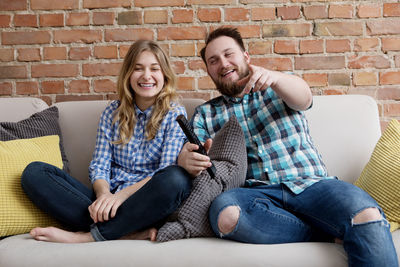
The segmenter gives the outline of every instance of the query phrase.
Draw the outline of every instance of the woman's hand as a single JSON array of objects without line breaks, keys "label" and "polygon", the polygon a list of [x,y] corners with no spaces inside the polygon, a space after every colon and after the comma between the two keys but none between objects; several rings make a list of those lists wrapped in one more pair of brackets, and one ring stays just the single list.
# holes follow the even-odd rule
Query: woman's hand
[{"label": "woman's hand", "polygon": [[112,194],[111,192],[101,193],[97,198],[88,208],[91,217],[95,223],[107,221],[115,217],[117,211],[119,207],[126,199],[124,194]]}]

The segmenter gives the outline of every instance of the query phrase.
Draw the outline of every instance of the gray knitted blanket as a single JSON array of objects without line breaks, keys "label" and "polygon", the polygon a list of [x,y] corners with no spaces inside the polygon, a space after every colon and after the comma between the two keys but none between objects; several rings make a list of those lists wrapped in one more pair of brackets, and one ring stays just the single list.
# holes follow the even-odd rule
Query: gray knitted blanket
[{"label": "gray knitted blanket", "polygon": [[228,122],[218,131],[213,140],[212,148],[210,148],[209,155],[216,168],[216,178],[211,178],[207,171],[203,171],[193,182],[192,192],[177,211],[177,216],[174,221],[170,221],[164,224],[159,230],[157,236],[157,241],[163,242],[185,238],[214,236],[208,220],[208,210],[213,200],[221,193],[227,190],[244,185],[247,169],[247,155],[244,134],[235,116],[232,116]]}]

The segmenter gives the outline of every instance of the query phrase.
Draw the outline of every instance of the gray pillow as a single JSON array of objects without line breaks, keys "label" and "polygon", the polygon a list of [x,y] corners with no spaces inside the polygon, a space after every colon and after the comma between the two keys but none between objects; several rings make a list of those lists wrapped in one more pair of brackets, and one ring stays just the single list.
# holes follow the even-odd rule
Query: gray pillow
[{"label": "gray pillow", "polygon": [[244,134],[235,116],[232,116],[229,120],[214,137],[212,147],[210,148],[209,155],[216,168],[216,174],[215,178],[211,178],[207,171],[203,171],[194,181],[191,193],[178,210],[175,221],[169,221],[160,228],[157,235],[157,241],[161,242],[185,238],[214,236],[208,220],[208,210],[211,203],[219,194],[227,190],[238,187],[243,186],[245,181],[247,169],[247,155]]},{"label": "gray pillow", "polygon": [[0,122],[0,141],[6,141],[20,139],[25,139],[38,137],[50,135],[58,135],[60,138],[60,149],[63,163],[63,167],[64,171],[69,172],[68,161],[64,150],[61,131],[58,120],[59,116],[58,108],[54,106],[39,112],[35,113],[28,118],[17,122]]}]

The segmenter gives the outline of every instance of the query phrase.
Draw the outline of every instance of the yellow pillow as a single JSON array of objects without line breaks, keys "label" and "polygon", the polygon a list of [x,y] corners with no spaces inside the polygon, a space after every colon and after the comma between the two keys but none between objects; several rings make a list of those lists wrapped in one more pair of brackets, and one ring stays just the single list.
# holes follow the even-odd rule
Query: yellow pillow
[{"label": "yellow pillow", "polygon": [[59,144],[59,136],[54,135],[27,139],[23,139],[8,141],[0,141],[0,237],[30,232],[29,231],[33,228],[38,226],[42,227],[52,225],[59,225],[56,221],[36,207],[25,194],[21,186],[20,180],[22,172],[28,164],[34,161],[42,161],[56,166],[62,168],[63,166]]},{"label": "yellow pillow", "polygon": [[400,125],[399,121],[394,119],[389,124],[379,140],[378,141],[369,161],[362,172],[361,175],[354,184],[358,186],[367,192],[376,200],[383,210],[387,218],[391,225],[391,232],[399,228],[400,228]]}]

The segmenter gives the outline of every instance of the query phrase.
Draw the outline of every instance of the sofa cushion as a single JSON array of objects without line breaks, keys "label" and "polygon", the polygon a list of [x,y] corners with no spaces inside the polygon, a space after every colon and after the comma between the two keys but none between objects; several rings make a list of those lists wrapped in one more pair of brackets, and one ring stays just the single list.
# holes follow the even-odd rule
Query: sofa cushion
[{"label": "sofa cushion", "polygon": [[399,228],[400,228],[400,123],[396,120],[392,120],[377,143],[369,161],[362,172],[360,177],[354,183],[371,195],[378,203],[382,208],[387,218],[391,225],[391,232]]},{"label": "sofa cushion", "polygon": [[40,226],[58,225],[51,217],[45,214],[36,207],[23,192],[20,181],[22,172],[28,164],[34,161],[43,161],[61,168],[63,166],[59,145],[59,137],[56,135],[52,135],[28,139],[21,139],[9,141],[0,141],[0,235],[1,237],[29,232],[33,227]]},{"label": "sofa cushion", "polygon": [[57,107],[52,107],[36,113],[32,115],[28,118],[17,122],[0,122],[0,141],[6,141],[18,139],[32,138],[37,137],[49,135],[58,135],[60,138],[60,149],[63,161],[63,169],[68,172],[69,170],[68,160],[64,151],[62,136],[61,131],[58,120],[59,116],[58,109]]}]

